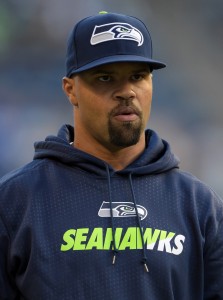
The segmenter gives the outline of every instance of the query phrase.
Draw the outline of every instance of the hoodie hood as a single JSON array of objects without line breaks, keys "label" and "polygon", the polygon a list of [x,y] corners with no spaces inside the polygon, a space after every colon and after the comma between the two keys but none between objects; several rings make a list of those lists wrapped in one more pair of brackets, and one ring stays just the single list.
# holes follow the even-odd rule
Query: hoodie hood
[{"label": "hoodie hood", "polygon": [[[107,172],[105,166],[107,163],[93,156],[73,147],[70,143],[72,143],[74,139],[74,128],[69,125],[63,125],[59,131],[57,136],[49,136],[43,141],[35,143],[35,152],[34,159],[53,159],[70,166],[74,165],[94,174],[100,176],[107,176]],[[169,144],[164,140],[163,140],[152,130],[146,130],[146,142],[147,146],[143,153],[132,163],[122,170],[116,172],[120,174],[124,174],[145,175],[162,173],[174,168],[178,168],[179,160],[171,151]],[[109,164],[108,166],[110,174],[115,173],[115,171]]]}]

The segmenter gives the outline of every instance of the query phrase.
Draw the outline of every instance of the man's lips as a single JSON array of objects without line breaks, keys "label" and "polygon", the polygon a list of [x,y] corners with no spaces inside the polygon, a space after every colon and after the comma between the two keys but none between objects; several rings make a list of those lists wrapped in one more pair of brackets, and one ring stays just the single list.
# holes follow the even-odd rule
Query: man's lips
[{"label": "man's lips", "polygon": [[115,110],[112,115],[116,120],[124,122],[134,121],[135,120],[139,117],[139,113],[138,112],[135,108],[131,107],[123,106],[125,107],[120,107]]}]

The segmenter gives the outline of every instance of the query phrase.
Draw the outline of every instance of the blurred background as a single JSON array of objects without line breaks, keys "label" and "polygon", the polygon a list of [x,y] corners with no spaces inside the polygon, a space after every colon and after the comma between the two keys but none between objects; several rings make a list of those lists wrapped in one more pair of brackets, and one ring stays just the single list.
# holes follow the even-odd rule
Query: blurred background
[{"label": "blurred background", "polygon": [[61,89],[61,79],[65,73],[64,61],[67,37],[74,24],[85,16],[96,14],[102,10],[129,14],[141,18],[147,24],[153,39],[154,57],[166,63],[168,68],[154,72],[154,92],[152,112],[148,127],[157,131],[162,138],[169,141],[174,152],[181,159],[181,168],[192,173],[212,187],[217,193],[223,196],[223,161],[222,157],[223,141],[223,103],[222,94],[223,82],[222,78],[223,60],[223,0],[189,0],[185,1],[171,0],[167,1],[155,0],[112,0],[85,0],[81,1],[69,0],[39,0],[35,1],[23,0],[18,1],[10,0],[0,0],[0,176],[32,160],[33,154],[33,143],[38,140],[43,140],[48,134],[56,134],[60,126],[65,123],[73,124],[72,115],[72,108]]}]

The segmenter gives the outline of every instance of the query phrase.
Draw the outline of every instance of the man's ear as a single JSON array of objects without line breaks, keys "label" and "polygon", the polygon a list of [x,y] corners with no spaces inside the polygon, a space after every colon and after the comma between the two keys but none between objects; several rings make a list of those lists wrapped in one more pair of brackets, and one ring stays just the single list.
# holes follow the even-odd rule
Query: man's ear
[{"label": "man's ear", "polygon": [[63,77],[62,82],[62,87],[64,92],[68,98],[71,104],[75,106],[78,106],[77,99],[76,100],[75,85],[75,80],[73,78]]}]

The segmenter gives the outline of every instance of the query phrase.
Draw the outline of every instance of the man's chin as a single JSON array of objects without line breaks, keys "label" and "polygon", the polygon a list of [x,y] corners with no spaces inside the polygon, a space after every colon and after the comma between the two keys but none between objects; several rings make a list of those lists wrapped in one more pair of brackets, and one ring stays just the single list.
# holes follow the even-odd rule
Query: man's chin
[{"label": "man's chin", "polygon": [[113,144],[114,146],[123,147],[121,148],[128,147],[134,145],[138,143],[141,135],[142,130],[141,129],[141,125],[136,126],[131,122],[125,122],[121,127],[119,126],[112,126],[112,124],[110,124],[109,129],[109,135],[111,144]]}]

